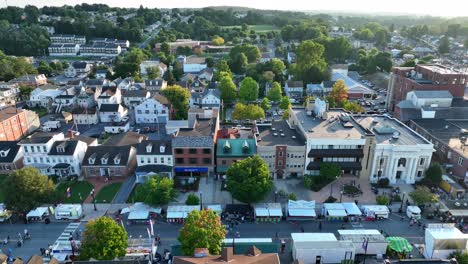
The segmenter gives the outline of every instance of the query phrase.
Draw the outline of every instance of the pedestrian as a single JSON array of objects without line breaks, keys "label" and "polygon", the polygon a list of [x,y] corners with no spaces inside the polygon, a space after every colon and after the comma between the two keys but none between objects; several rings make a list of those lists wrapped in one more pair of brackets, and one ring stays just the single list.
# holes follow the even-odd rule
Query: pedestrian
[{"label": "pedestrian", "polygon": [[42,257],[44,254],[44,250],[41,246],[40,251]]},{"label": "pedestrian", "polygon": [[45,255],[46,257],[50,257],[50,253],[49,249],[46,249],[45,251]]},{"label": "pedestrian", "polygon": [[161,239],[159,235],[159,233],[156,238],[156,240],[158,244],[158,246],[161,245]]},{"label": "pedestrian", "polygon": [[241,219],[242,223],[246,222],[245,221],[245,216],[242,216]]},{"label": "pedestrian", "polygon": [[305,229],[304,231],[304,227],[300,226],[302,227],[300,228],[302,233],[304,233]]},{"label": "pedestrian", "polygon": [[52,251],[52,246],[53,245],[49,244],[48,245],[49,255]]},{"label": "pedestrian", "polygon": [[286,245],[286,244],[285,240],[281,240],[281,253],[284,253]]},{"label": "pedestrian", "polygon": [[320,220],[319,225],[319,229],[321,232],[322,228],[322,222]]},{"label": "pedestrian", "polygon": [[27,237],[28,235],[29,234],[27,229],[24,229],[24,236]]}]

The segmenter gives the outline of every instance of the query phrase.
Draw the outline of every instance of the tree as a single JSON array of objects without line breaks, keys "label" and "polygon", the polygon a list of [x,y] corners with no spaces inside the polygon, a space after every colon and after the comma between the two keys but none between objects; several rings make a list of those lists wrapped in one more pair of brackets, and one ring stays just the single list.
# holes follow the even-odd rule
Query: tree
[{"label": "tree", "polygon": [[236,46],[230,50],[229,56],[231,60],[235,59],[238,54],[243,53],[244,53],[248,60],[248,63],[252,63],[256,62],[260,57],[261,59],[261,54],[259,49],[256,45],[244,44],[245,45]]},{"label": "tree", "polygon": [[258,99],[259,88],[258,84],[254,79],[250,77],[245,77],[241,83],[238,96],[240,97],[238,98],[244,101],[254,101]]},{"label": "tree", "polygon": [[176,120],[183,120],[187,119],[189,104],[190,93],[188,89],[185,89],[178,85],[172,85],[174,86],[169,86],[161,92],[169,101],[174,109],[175,113],[175,116],[174,116]]},{"label": "tree", "polygon": [[46,176],[41,174],[40,171],[32,167],[26,167],[14,171],[6,177],[2,184],[2,187],[4,195],[4,202],[7,208],[19,213],[25,213],[44,203],[50,203],[49,199],[55,190],[53,182]]},{"label": "tree", "polygon": [[457,250],[449,255],[449,259],[451,258],[455,258],[459,264],[466,263],[468,263],[468,252],[464,251]]},{"label": "tree", "polygon": [[411,192],[409,195],[412,199],[417,205],[422,205],[428,203],[432,203],[437,202],[438,199],[436,195],[432,193],[428,187],[422,186],[418,186],[415,191]]},{"label": "tree", "polygon": [[279,109],[280,108],[284,110],[289,109],[289,108],[291,105],[291,104],[290,100],[288,96],[283,96],[279,105]]},{"label": "tree", "polygon": [[52,74],[53,70],[45,61],[41,61],[39,64],[39,66],[37,68],[38,73],[43,74],[49,77]]},{"label": "tree", "polygon": [[207,65],[207,67],[211,68],[215,66],[213,57],[207,57],[205,61]]},{"label": "tree", "polygon": [[263,109],[260,107],[256,105],[252,104],[245,105],[241,103],[237,103],[231,115],[232,119],[235,120],[243,120],[248,119],[255,120],[263,118],[265,118],[265,114]]},{"label": "tree", "polygon": [[226,229],[222,224],[220,218],[211,210],[193,211],[190,212],[185,220],[184,224],[179,233],[178,241],[180,242],[183,254],[187,256],[193,256],[195,248],[204,248],[208,249],[210,254],[214,255],[218,255],[221,253],[222,243],[226,235]]},{"label": "tree", "polygon": [[425,172],[425,179],[433,185],[437,186],[442,180],[443,169],[442,168],[439,163],[433,163]]},{"label": "tree", "polygon": [[222,77],[220,81],[219,88],[221,95],[222,100],[226,103],[231,103],[235,101],[236,97],[236,86],[232,80],[231,76],[227,74],[226,75]]},{"label": "tree", "polygon": [[440,41],[439,48],[438,48],[440,53],[445,54],[450,52],[450,44],[448,36],[444,36]]},{"label": "tree", "polygon": [[216,46],[220,46],[224,44],[224,42],[225,42],[223,38],[218,36],[214,36],[212,39],[212,44]]},{"label": "tree", "polygon": [[26,85],[20,85],[19,87],[20,93],[22,98],[25,99],[29,98],[30,95],[33,90],[33,87]]},{"label": "tree", "polygon": [[265,97],[260,104],[260,107],[265,111],[269,110],[271,108],[271,104],[268,98]]},{"label": "tree", "polygon": [[345,82],[342,80],[338,80],[333,84],[332,89],[330,93],[330,97],[334,100],[335,103],[340,103],[347,99],[348,95],[348,89],[346,86]]},{"label": "tree", "polygon": [[174,85],[176,83],[176,79],[175,79],[171,69],[168,68],[165,72],[163,76],[163,79],[168,82],[166,83],[169,85]]},{"label": "tree", "polygon": [[198,196],[196,194],[190,193],[187,197],[185,203],[187,205],[198,205],[200,204],[200,200]]},{"label": "tree", "polygon": [[248,60],[246,55],[243,53],[239,53],[231,60],[229,62],[230,69],[232,69],[232,71],[238,74],[240,74],[244,73],[246,68],[248,64]]},{"label": "tree", "polygon": [[324,46],[316,42],[310,40],[306,40],[301,43],[296,49],[296,59],[297,61],[294,72],[294,78],[298,80],[302,80],[306,83],[319,83],[325,79],[326,75],[327,68],[327,64],[323,56],[324,54]]},{"label": "tree", "polygon": [[324,162],[320,164],[320,175],[325,177],[332,178],[336,178],[341,175],[341,169],[337,164],[333,163],[330,163]]},{"label": "tree", "polygon": [[267,97],[270,100],[276,102],[280,101],[282,97],[282,92],[280,84],[277,82],[273,82],[272,86],[268,92]]},{"label": "tree", "polygon": [[159,69],[156,67],[150,67],[146,68],[146,71],[148,79],[155,79],[159,77],[160,77],[159,74]]},{"label": "tree", "polygon": [[160,48],[161,52],[163,52],[167,57],[170,53],[170,48],[168,43],[164,42],[162,44],[161,42]]},{"label": "tree", "polygon": [[265,198],[270,192],[273,185],[270,176],[268,165],[264,160],[257,155],[244,159],[232,164],[227,171],[227,188],[235,199],[248,204],[258,202]]},{"label": "tree", "polygon": [[138,185],[135,191],[135,198],[137,201],[141,201],[148,205],[157,206],[168,204],[170,202],[176,197],[176,192],[174,188],[174,184],[173,180],[165,177],[155,176],[148,179],[144,184]]},{"label": "tree", "polygon": [[87,223],[81,240],[80,259],[84,260],[88,260],[91,258],[98,260],[113,260],[125,256],[128,244],[128,238],[124,228],[111,218],[102,216],[96,219],[91,220]]},{"label": "tree", "polygon": [[215,68],[214,79],[220,82],[221,78],[220,74],[223,72],[227,73],[232,79],[232,73],[228,64],[226,60],[220,60],[215,66]]},{"label": "tree", "polygon": [[379,195],[376,197],[376,201],[378,205],[388,205],[390,201],[390,198],[388,196],[384,195]]}]

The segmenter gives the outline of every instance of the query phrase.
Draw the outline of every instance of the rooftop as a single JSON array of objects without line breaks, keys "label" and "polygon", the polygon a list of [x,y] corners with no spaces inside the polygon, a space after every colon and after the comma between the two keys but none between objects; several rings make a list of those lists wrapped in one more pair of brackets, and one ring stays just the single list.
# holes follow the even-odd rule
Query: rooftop
[{"label": "rooftop", "polygon": [[[426,144],[430,144],[427,140],[399,121],[393,118],[383,115],[371,115],[373,116],[365,115],[358,115],[353,118],[363,127],[374,133],[377,144],[409,145]],[[398,135],[398,139],[394,139],[394,135]]]},{"label": "rooftop", "polygon": [[287,121],[283,120],[279,121],[272,121],[272,126],[257,126],[259,134],[258,139],[261,140],[256,143],[260,146],[273,146],[277,145],[300,146],[304,146],[305,142],[302,135],[295,129],[292,129]]},{"label": "rooftop", "polygon": [[418,65],[420,69],[421,68],[425,69],[441,74],[459,74],[462,73],[458,71],[453,69],[453,68],[446,67],[442,65],[435,64],[433,65]]},{"label": "rooftop", "polygon": [[358,230],[337,230],[341,240],[349,240],[355,242],[362,242],[366,239],[369,239],[370,242],[379,242],[386,241],[385,236],[381,234],[378,230],[374,229],[360,229]]},{"label": "rooftop", "polygon": [[411,91],[419,98],[453,98],[452,94],[449,91],[445,90],[413,90],[415,91]]},{"label": "rooftop", "polygon": [[186,60],[185,64],[204,64],[205,62],[205,58],[203,57],[190,56],[186,58]]},{"label": "rooftop", "polygon": [[22,109],[18,109],[13,107],[8,107],[1,110],[0,111],[0,122],[2,122],[24,111]]},{"label": "rooftop", "polygon": [[468,156],[468,148],[466,148],[466,142],[464,145],[461,141],[462,137],[468,138],[468,121],[462,120],[453,121],[441,119],[418,119],[412,121],[425,130],[431,135],[436,138],[440,141],[446,144],[451,148],[456,150],[464,154],[462,155]]},{"label": "rooftop", "polygon": [[333,233],[291,233],[292,240],[295,242],[309,242],[313,241],[317,242],[330,241],[338,241]]},{"label": "rooftop", "polygon": [[147,136],[139,134],[140,133],[134,132],[126,132],[128,133],[123,133],[113,136],[106,141],[103,145],[108,146],[123,146],[139,144],[142,141],[147,139]]},{"label": "rooftop", "polygon": [[255,139],[219,139],[217,142],[217,157],[246,157],[254,155],[257,151]]},{"label": "rooftop", "polygon": [[443,226],[433,225],[429,225],[426,230],[426,232],[432,234],[430,235],[436,239],[458,239],[463,238],[468,240],[468,234],[466,234],[462,233],[459,229],[452,225]]}]

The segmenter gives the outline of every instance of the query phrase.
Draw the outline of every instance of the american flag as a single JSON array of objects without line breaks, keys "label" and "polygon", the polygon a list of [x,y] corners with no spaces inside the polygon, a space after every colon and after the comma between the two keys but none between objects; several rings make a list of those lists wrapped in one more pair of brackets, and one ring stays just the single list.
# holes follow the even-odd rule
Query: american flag
[{"label": "american flag", "polygon": [[68,187],[66,190],[67,198],[70,198],[71,196],[71,187]]}]

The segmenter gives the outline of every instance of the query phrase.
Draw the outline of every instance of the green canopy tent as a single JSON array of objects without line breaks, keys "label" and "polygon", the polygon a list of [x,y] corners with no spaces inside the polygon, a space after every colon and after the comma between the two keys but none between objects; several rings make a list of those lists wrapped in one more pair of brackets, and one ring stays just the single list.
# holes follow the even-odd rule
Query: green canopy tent
[{"label": "green canopy tent", "polygon": [[407,239],[400,237],[387,237],[386,239],[388,243],[388,247],[392,250],[398,253],[409,253],[412,251],[413,247],[408,241]]}]

